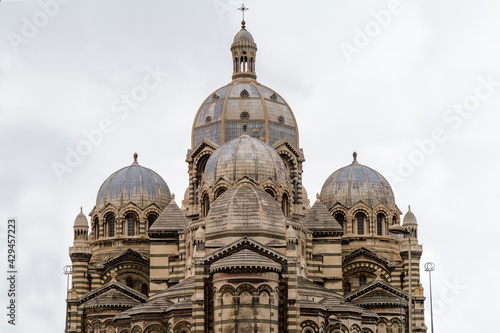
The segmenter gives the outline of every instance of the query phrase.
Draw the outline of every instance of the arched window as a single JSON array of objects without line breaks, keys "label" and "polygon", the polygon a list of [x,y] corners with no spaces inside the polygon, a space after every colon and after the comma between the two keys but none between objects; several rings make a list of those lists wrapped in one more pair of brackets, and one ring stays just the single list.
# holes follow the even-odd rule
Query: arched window
[{"label": "arched window", "polygon": [[110,237],[114,237],[115,233],[115,220],[114,215],[111,214],[106,217],[106,221],[108,226],[108,236]]},{"label": "arched window", "polygon": [[220,188],[216,190],[218,191],[216,191],[214,196],[216,197],[213,199],[216,199],[226,191],[227,189],[223,187]]},{"label": "arched window", "polygon": [[157,215],[152,213],[147,216],[148,224],[148,229],[151,228],[151,227],[156,220],[158,216]]},{"label": "arched window", "polygon": [[198,162],[196,166],[196,178],[193,185],[195,187],[193,188],[195,204],[198,204],[197,200],[198,196],[198,187],[202,185],[201,184],[204,178],[205,174],[205,172],[206,164],[210,156],[211,155],[207,154],[203,156],[202,156]]},{"label": "arched window", "polygon": [[356,214],[357,228],[357,233],[360,235],[364,234],[365,215],[364,213],[358,213]]},{"label": "arched window", "polygon": [[285,217],[289,217],[290,212],[289,211],[289,207],[288,196],[285,192],[282,197],[282,210]]},{"label": "arched window", "polygon": [[97,217],[96,217],[94,221],[94,238],[95,240],[99,239],[99,221]]},{"label": "arched window", "polygon": [[129,276],[129,277],[126,278],[126,286],[132,288],[133,288],[134,284],[134,282],[133,278]]},{"label": "arched window", "polygon": [[88,291],[91,291],[92,289],[92,277],[90,274],[87,276],[88,284]]},{"label": "arched window", "polygon": [[144,284],[142,284],[141,292],[142,294],[147,295],[148,295],[148,291],[149,292],[147,284],[142,283]]},{"label": "arched window", "polygon": [[384,214],[380,213],[377,216],[377,235],[382,235],[383,233],[383,225],[385,218]]},{"label": "arched window", "polygon": [[344,285],[344,294],[346,294],[350,292],[351,292],[351,284],[348,282],[347,281]]},{"label": "arched window", "polygon": [[267,188],[266,190],[265,188],[265,192],[267,192],[269,194],[276,200],[276,196],[275,192],[271,189]]},{"label": "arched window", "polygon": [[344,214],[341,212],[335,212],[334,215],[334,217],[342,228],[344,228]]},{"label": "arched window", "polygon": [[359,283],[360,287],[364,285],[365,285],[367,280],[365,275],[360,275],[359,279]]},{"label": "arched window", "polygon": [[127,228],[127,235],[130,236],[134,236],[135,234],[135,226],[136,220],[134,216],[135,215],[129,214],[126,216]]},{"label": "arched window", "polygon": [[203,196],[202,203],[202,216],[200,217],[206,217],[208,214],[210,207],[209,195],[206,192]]}]

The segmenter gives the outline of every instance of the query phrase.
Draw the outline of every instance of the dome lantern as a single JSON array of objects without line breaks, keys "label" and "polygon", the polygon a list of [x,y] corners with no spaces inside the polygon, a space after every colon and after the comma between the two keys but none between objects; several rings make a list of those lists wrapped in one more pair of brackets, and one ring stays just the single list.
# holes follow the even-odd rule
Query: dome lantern
[{"label": "dome lantern", "polygon": [[245,29],[245,21],[242,21],[242,28],[235,36],[230,50],[231,50],[233,62],[233,72],[232,79],[234,80],[240,78],[249,78],[255,80],[257,76],[255,72],[255,63],[257,47],[252,35]]}]

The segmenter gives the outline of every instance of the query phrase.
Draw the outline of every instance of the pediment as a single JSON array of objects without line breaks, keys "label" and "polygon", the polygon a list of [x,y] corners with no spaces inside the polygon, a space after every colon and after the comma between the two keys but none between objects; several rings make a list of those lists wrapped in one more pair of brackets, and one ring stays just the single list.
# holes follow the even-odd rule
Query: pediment
[{"label": "pediment", "polygon": [[114,256],[109,259],[104,263],[104,267],[107,267],[112,266],[119,262],[126,261],[133,261],[141,263],[145,265],[149,266],[149,259],[145,256],[134,250],[130,248]]},{"label": "pediment", "polygon": [[194,159],[201,152],[206,149],[213,151],[220,147],[219,146],[209,140],[205,139],[204,139],[194,148],[189,156],[189,158]]},{"label": "pediment", "polygon": [[380,280],[374,280],[369,283],[361,287],[345,297],[345,300],[354,304],[363,306],[379,304],[378,305],[384,304],[389,305],[402,305],[407,304],[408,296],[407,292],[401,289],[395,287],[386,281]]},{"label": "pediment", "polygon": [[272,148],[276,150],[279,153],[280,150],[286,150],[294,155],[297,159],[302,160],[304,159],[302,151],[296,148],[295,147],[288,139],[281,139],[272,145]]},{"label": "pediment", "polygon": [[103,307],[107,306],[112,307],[126,307],[131,308],[147,301],[147,296],[115,280],[113,280],[87,293],[80,298],[77,303],[78,305],[85,304],[86,308],[98,307]]},{"label": "pediment", "polygon": [[282,254],[269,248],[262,244],[246,237],[244,237],[209,255],[205,260],[205,264],[211,265],[224,259],[228,263],[233,262],[238,263],[234,260],[244,260],[245,256],[248,258],[254,258],[251,260],[256,260],[257,257],[269,264],[266,265],[271,265],[271,263],[277,263],[284,269],[287,263],[287,258]]},{"label": "pediment", "polygon": [[378,255],[372,251],[366,248],[362,247],[345,256],[342,259],[343,267],[354,261],[366,260],[370,261],[374,261],[385,267],[387,269],[394,264],[391,261]]}]

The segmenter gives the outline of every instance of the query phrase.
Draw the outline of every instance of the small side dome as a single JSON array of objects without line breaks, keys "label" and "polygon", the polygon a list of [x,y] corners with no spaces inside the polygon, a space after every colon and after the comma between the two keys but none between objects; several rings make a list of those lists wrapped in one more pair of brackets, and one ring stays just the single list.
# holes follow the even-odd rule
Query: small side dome
[{"label": "small side dome", "polygon": [[224,177],[229,181],[237,181],[241,179],[245,176],[257,182],[270,178],[278,184],[284,183],[287,179],[285,166],[283,161],[277,152],[262,141],[249,136],[243,133],[243,135],[223,145],[214,152],[207,162],[205,181],[210,185],[215,183],[220,177]]},{"label": "small side dome", "polygon": [[74,223],[74,227],[88,227],[89,226],[88,221],[84,213],[83,214],[82,206],[80,212],[76,217]]},{"label": "small side dome", "polygon": [[131,202],[143,209],[154,203],[162,210],[171,200],[171,193],[165,181],[155,172],[147,168],[140,166],[137,160],[138,155],[134,153],[134,162],[129,166],[123,168],[115,172],[110,176],[106,180],[99,189],[96,201],[96,208],[101,209],[112,203],[115,207],[120,208]]},{"label": "small side dome", "polygon": [[387,180],[378,172],[357,162],[357,154],[353,153],[354,159],[351,164],[340,169],[331,174],[325,182],[321,190],[320,199],[327,208],[331,209],[337,202],[349,208],[355,205],[360,201],[371,207],[381,203],[391,208],[395,206],[395,198],[391,187]]},{"label": "small side dome", "polygon": [[417,222],[416,218],[414,214],[411,210],[409,204],[408,208],[408,212],[405,215],[403,219],[403,226],[417,226]]},{"label": "small side dome", "polygon": [[215,238],[223,238],[225,233],[228,237],[232,237],[236,240],[244,236],[255,236],[255,238],[285,239],[285,219],[280,206],[268,193],[258,188],[248,185],[240,185],[225,192],[215,201],[206,218],[206,234],[207,240]]}]

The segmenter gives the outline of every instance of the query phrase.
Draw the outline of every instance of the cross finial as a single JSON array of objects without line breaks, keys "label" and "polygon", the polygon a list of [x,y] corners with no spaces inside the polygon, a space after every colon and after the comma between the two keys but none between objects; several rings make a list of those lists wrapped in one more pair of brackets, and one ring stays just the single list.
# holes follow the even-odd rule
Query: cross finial
[{"label": "cross finial", "polygon": [[353,162],[357,162],[357,152],[353,152]]},{"label": "cross finial", "polygon": [[249,10],[248,6],[247,8],[243,3],[242,6],[237,9],[242,11],[242,29],[246,28],[245,27],[244,15],[245,11]]},{"label": "cross finial", "polygon": [[134,163],[137,163],[138,154],[136,153],[135,152],[133,156],[134,160]]}]

